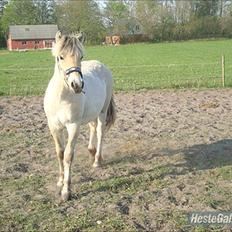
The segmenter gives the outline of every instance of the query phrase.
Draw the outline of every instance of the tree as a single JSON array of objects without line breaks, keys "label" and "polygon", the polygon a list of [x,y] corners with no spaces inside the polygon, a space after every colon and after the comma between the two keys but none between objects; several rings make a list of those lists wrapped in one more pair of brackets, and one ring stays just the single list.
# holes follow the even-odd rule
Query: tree
[{"label": "tree", "polygon": [[194,15],[198,17],[211,16],[217,16],[219,9],[219,0],[194,0],[192,1],[191,2],[191,8]]},{"label": "tree", "polygon": [[225,0],[221,0],[220,16],[220,23],[221,35],[224,37],[232,37],[232,30],[231,32],[232,24],[232,1]]},{"label": "tree", "polygon": [[137,1],[136,4],[135,9],[136,7],[136,17],[138,21],[139,21],[143,28],[144,33],[151,39],[154,39],[154,33],[157,27],[158,17],[157,13],[158,11],[158,6],[157,2],[150,0],[147,0],[143,1]]},{"label": "tree", "polygon": [[5,47],[6,45],[6,41],[5,34],[2,27],[1,20],[3,13],[5,7],[8,2],[7,0],[3,0],[1,1],[0,2],[0,47]]},{"label": "tree", "polygon": [[5,5],[8,3],[8,0],[1,0],[0,3],[0,18],[2,16]]},{"label": "tree", "polygon": [[137,1],[136,8],[136,16],[139,21],[143,27],[144,31],[144,33],[148,35],[150,39],[158,41],[161,40],[167,40],[171,39],[171,35],[173,26],[175,24],[174,17],[173,5],[173,1],[159,1],[147,0],[145,1]]},{"label": "tree", "polygon": [[1,19],[1,22],[3,30],[6,33],[8,29],[9,25],[14,25],[33,24],[37,24],[37,15],[36,8],[32,0],[25,0],[21,1],[15,0],[11,0],[6,6],[6,8],[4,10],[3,15]]},{"label": "tree", "polygon": [[124,31],[126,26],[129,22],[129,17],[130,19],[129,12],[129,3],[127,3],[123,1],[108,1],[105,7],[104,12],[105,17],[106,21],[106,24],[110,32],[114,34],[121,34],[122,31]]},{"label": "tree", "polygon": [[191,6],[190,8],[191,4],[190,1],[182,0],[180,0],[175,2],[174,17],[176,22],[181,24],[185,24],[185,23],[189,22],[191,13]]},{"label": "tree", "polygon": [[100,11],[97,4],[94,0],[82,1],[72,1],[68,0],[61,3],[56,6],[56,16],[59,28],[64,31],[69,33],[72,32],[78,32],[83,31],[86,35],[87,41],[91,43],[99,43],[102,39],[105,29],[103,25],[102,18]]},{"label": "tree", "polygon": [[37,15],[37,20],[36,18],[37,24],[51,24],[55,23],[56,20],[55,15],[55,1],[53,0],[48,0],[50,1],[44,0],[34,0],[34,3],[36,7]]}]

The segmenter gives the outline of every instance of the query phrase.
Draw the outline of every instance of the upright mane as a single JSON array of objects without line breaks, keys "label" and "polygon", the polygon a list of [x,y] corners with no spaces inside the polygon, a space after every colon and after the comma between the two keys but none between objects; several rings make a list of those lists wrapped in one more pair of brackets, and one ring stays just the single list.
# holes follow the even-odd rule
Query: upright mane
[{"label": "upright mane", "polygon": [[67,54],[76,55],[74,54],[79,54],[80,57],[83,57],[84,53],[83,45],[82,44],[79,39],[81,35],[80,34],[76,35],[74,34],[70,34],[68,35],[61,35],[61,37],[56,38],[56,42],[53,47],[52,52],[53,56],[57,57],[61,55],[65,56]]}]

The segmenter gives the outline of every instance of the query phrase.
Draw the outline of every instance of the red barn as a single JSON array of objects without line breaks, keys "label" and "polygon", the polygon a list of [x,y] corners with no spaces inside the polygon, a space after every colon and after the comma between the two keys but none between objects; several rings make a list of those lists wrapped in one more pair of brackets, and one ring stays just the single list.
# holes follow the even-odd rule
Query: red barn
[{"label": "red barn", "polygon": [[58,29],[57,25],[13,25],[9,27],[9,31],[7,43],[8,50],[12,51],[15,50],[19,50],[38,49],[47,49],[52,47],[52,44],[55,40],[55,35],[58,30]]}]

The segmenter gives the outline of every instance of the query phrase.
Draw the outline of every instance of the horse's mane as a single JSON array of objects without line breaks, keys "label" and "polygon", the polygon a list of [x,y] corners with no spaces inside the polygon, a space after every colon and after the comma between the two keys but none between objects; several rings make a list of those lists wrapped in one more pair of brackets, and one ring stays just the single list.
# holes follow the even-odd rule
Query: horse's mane
[{"label": "horse's mane", "polygon": [[62,36],[54,45],[52,52],[55,57],[68,54],[74,55],[78,53],[80,57],[83,57],[84,53],[83,45],[82,44],[79,40],[79,34],[71,34],[67,35],[62,35]]}]

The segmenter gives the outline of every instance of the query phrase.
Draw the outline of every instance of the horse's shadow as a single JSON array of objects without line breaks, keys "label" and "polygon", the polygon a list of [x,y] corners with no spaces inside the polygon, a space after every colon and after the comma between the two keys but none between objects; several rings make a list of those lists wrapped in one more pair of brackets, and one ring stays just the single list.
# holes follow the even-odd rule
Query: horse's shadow
[{"label": "horse's shadow", "polygon": [[146,162],[153,162],[154,165],[155,163],[152,159],[156,157],[167,156],[171,156],[175,155],[179,153],[184,155],[184,159],[183,162],[170,164],[165,165],[172,168],[172,175],[176,175],[185,174],[192,171],[197,170],[202,170],[213,169],[219,167],[227,166],[232,165],[232,139],[224,139],[208,144],[198,144],[188,147],[180,149],[174,150],[168,148],[161,151],[153,151],[148,153],[144,152],[141,154],[133,154],[129,156],[119,157],[108,162],[107,161],[107,165],[113,165],[123,163],[121,164],[130,163],[134,163],[140,161],[146,164]]},{"label": "horse's shadow", "polygon": [[[166,168],[167,172],[161,174],[161,176],[158,175],[157,178],[162,178],[169,175],[174,176],[184,175],[191,172],[199,170],[210,170],[219,167],[228,166],[232,165],[232,139],[224,139],[208,144],[197,144],[186,148],[174,150],[170,149],[165,149],[161,151],[157,150],[147,153],[146,152],[129,154],[130,155],[119,156],[107,161],[103,167],[106,170],[112,166],[124,166],[130,169],[127,174],[117,174],[104,180],[108,180],[120,177],[128,177],[132,175],[136,178],[136,176],[143,175],[143,173],[155,173],[157,169],[162,168]],[[176,154],[180,154],[184,155],[183,162],[169,163],[163,165],[155,162],[157,157],[178,155]],[[102,188],[98,188],[98,189],[86,191],[77,194],[74,198],[79,198],[87,195],[93,192],[103,191]],[[135,164],[142,163],[150,168],[145,168],[144,170],[140,168],[137,170]]]},{"label": "horse's shadow", "polygon": [[[183,174],[196,170],[207,170],[214,169],[218,167],[220,167],[232,165],[232,140],[230,139],[224,139],[208,144],[198,144],[182,149],[173,152],[173,154],[176,154],[176,152],[180,152],[180,153],[184,154],[184,162],[180,164],[174,164],[173,167],[177,169],[178,167],[182,167],[183,169],[181,174]],[[178,174],[178,170],[177,173],[175,174]]]}]

